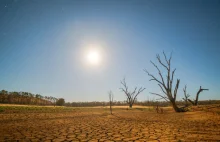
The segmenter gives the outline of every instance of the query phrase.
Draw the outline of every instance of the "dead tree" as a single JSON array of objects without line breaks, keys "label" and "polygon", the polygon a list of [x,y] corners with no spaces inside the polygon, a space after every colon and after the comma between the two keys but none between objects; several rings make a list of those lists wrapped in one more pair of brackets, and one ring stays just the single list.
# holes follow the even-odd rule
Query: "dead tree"
[{"label": "dead tree", "polygon": [[127,103],[128,103],[130,108],[132,108],[132,107],[134,103],[137,98],[138,95],[146,89],[144,88],[142,88],[142,87],[138,89],[138,90],[137,92],[137,88],[136,86],[133,92],[128,91],[128,87],[126,83],[125,78],[121,81],[121,85],[122,84],[124,88],[120,88],[125,94],[127,98]]},{"label": "dead tree", "polygon": [[200,88],[196,95],[196,99],[193,101],[190,99],[187,100],[190,102],[195,106],[199,105],[198,104],[198,101],[199,95],[202,91],[206,90],[210,90],[208,89],[202,89],[201,85]]},{"label": "dead tree", "polygon": [[185,103],[186,108],[189,104],[188,103],[188,99],[190,96],[190,95],[186,93],[186,90],[187,86],[185,85],[184,89],[183,87],[184,97],[186,98],[182,98],[185,102]]},{"label": "dead tree", "polygon": [[158,104],[155,108],[156,112],[159,113],[163,114],[164,111],[162,107],[159,107]]},{"label": "dead tree", "polygon": [[156,78],[155,76],[151,74],[146,70],[143,70],[152,78],[148,81],[155,81],[159,84],[158,85],[162,91],[165,95],[163,95],[156,93],[150,93],[158,96],[162,98],[159,99],[163,99],[171,103],[172,105],[172,106],[176,112],[182,112],[186,111],[182,108],[179,108],[176,104],[176,98],[179,85],[180,81],[180,79],[177,79],[174,91],[172,89],[173,84],[174,74],[176,70],[175,68],[172,72],[171,69],[171,63],[172,53],[169,59],[167,59],[167,57],[163,51],[163,53],[165,59],[165,63],[161,61],[159,54],[156,55],[156,57],[159,63],[164,67],[167,72],[166,80],[163,76],[160,69],[158,67],[154,62],[150,61],[154,67],[158,70],[158,73],[160,77],[160,79]]},{"label": "dead tree", "polygon": [[113,99],[113,95],[112,91],[109,91],[108,95],[109,93],[109,98],[110,112],[112,116],[112,111]]}]

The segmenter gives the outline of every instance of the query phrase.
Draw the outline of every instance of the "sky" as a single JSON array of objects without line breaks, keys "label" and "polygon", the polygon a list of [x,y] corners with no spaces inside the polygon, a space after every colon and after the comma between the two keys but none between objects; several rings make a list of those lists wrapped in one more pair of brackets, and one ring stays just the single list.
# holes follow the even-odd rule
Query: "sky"
[{"label": "sky", "polygon": [[[220,99],[220,54],[220,0],[153,0],[41,0],[0,0],[0,90],[4,89],[10,91],[25,91],[40,94],[44,96],[52,96],[60,98],[65,98],[66,102],[79,101],[108,101],[108,91],[111,89],[114,95],[114,100],[122,101],[126,99],[125,95],[119,88],[123,86],[119,83],[125,76],[128,87],[132,91],[136,86],[147,88],[138,97],[138,101],[153,100],[158,98],[148,92],[162,93],[156,82],[148,80],[151,78],[142,70],[146,69],[157,77],[157,71],[150,62],[150,59],[157,64],[165,75],[165,71],[158,63],[156,59],[156,54],[160,54],[162,59],[163,50],[168,56],[172,53],[171,69],[176,68],[175,81],[178,77],[180,81],[177,100],[183,99],[183,88],[187,83],[187,92],[191,95],[190,99],[194,99],[199,87],[208,88],[210,91],[205,91],[200,94],[200,100]],[[97,65],[90,65],[86,59],[85,55],[90,48],[96,49],[100,55],[100,63]]]}]

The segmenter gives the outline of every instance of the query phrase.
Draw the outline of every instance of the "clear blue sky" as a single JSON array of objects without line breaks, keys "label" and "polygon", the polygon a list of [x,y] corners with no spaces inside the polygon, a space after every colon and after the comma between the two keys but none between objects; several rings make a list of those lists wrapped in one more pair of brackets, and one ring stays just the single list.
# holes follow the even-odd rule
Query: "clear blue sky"
[{"label": "clear blue sky", "polygon": [[[129,88],[132,89],[136,86],[142,86],[147,89],[139,95],[138,100],[143,100],[157,98],[148,92],[161,92],[156,82],[149,82],[149,77],[142,69],[146,69],[153,74],[157,74],[155,69],[150,63],[150,59],[156,63],[156,53],[161,54],[163,50],[168,54],[173,50],[172,68],[176,67],[176,77],[181,79],[178,94],[178,99],[183,98],[183,93],[182,89],[187,83],[187,90],[193,99],[200,85],[211,90],[200,94],[200,99],[220,99],[220,1],[218,0],[175,0],[171,1],[167,0],[109,0],[38,0],[0,0],[0,89],[4,89],[10,91],[27,91],[44,95],[59,97],[63,97],[68,101],[108,101],[107,91],[113,90],[115,100],[124,100],[126,96],[118,89],[121,87],[120,80],[126,77]],[[90,66],[84,62],[82,53],[89,44],[95,44],[101,48],[103,60],[99,66]]]}]

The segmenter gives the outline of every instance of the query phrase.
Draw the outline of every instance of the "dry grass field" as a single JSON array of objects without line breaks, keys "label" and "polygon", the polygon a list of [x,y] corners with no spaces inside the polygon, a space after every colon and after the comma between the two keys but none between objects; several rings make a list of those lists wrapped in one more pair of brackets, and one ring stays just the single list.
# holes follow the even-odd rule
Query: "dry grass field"
[{"label": "dry grass field", "polygon": [[220,141],[220,106],[200,106],[191,108],[189,112],[183,113],[174,113],[171,108],[164,108],[165,110],[163,114],[158,114],[150,107],[136,107],[131,109],[116,107],[113,110],[113,115],[110,115],[108,108],[77,108],[55,107],[13,106],[5,106],[0,106],[0,141],[34,141],[38,142],[39,141],[48,142],[53,141],[57,142],[62,141],[89,141],[93,142],[112,141],[133,141],[137,142],[152,141],[159,142],[178,141],[176,142],[185,141],[214,141],[212,142]]}]

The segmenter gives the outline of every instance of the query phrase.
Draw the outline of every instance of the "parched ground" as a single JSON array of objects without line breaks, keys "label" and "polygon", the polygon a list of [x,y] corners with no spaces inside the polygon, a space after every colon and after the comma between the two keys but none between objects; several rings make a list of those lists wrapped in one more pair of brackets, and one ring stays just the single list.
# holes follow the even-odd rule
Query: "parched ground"
[{"label": "parched ground", "polygon": [[10,109],[5,111],[0,112],[0,141],[44,141],[53,141],[57,142],[62,141],[89,141],[93,142],[112,141],[133,141],[137,142],[152,141],[164,142],[173,141],[214,141],[212,142],[220,141],[220,123],[219,106],[213,109],[209,106],[205,108],[197,108],[193,109],[189,112],[183,113],[175,113],[169,108],[162,114],[158,114],[151,108],[135,108],[131,110],[128,110],[124,108],[115,108],[112,115],[109,114],[109,110],[106,108],[75,108],[67,110],[63,109],[56,111],[52,107],[53,111],[49,110],[45,111],[28,109],[27,110],[13,109],[15,110]]}]

